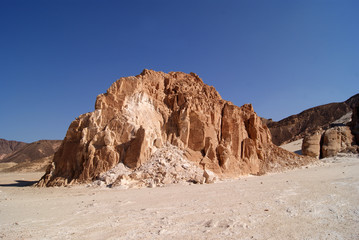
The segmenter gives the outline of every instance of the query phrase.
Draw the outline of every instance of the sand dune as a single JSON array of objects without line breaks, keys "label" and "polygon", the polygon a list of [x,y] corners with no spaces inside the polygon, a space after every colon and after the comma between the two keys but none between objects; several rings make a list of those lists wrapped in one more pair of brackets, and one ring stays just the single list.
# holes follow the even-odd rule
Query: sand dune
[{"label": "sand dune", "polygon": [[206,185],[173,185],[161,188],[127,189],[88,188],[83,186],[67,188],[42,188],[24,187],[40,177],[39,173],[0,173],[0,239],[220,239],[359,239],[359,204],[359,157],[355,155],[346,155],[341,157],[325,159],[318,164],[300,169],[257,177],[244,177],[238,180]]}]

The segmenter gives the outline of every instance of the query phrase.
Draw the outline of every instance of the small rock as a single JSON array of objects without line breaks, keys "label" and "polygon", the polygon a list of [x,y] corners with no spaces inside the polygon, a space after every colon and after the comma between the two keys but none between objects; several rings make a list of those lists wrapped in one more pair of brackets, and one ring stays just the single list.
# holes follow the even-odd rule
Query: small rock
[{"label": "small rock", "polygon": [[216,180],[216,175],[214,173],[209,170],[204,170],[203,175],[203,176],[205,179],[205,183],[209,184],[210,183],[214,183]]}]

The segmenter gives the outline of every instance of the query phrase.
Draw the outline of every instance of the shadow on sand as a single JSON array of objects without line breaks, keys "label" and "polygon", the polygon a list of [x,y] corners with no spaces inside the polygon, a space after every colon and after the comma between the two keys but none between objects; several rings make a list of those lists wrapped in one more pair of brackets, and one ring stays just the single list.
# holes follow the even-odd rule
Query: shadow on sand
[{"label": "shadow on sand", "polygon": [[4,184],[0,184],[0,187],[26,187],[31,186],[38,182],[39,181],[33,181],[19,180],[15,180],[16,183]]},{"label": "shadow on sand", "polygon": [[295,153],[301,155],[302,155],[302,150],[298,150],[293,153]]}]

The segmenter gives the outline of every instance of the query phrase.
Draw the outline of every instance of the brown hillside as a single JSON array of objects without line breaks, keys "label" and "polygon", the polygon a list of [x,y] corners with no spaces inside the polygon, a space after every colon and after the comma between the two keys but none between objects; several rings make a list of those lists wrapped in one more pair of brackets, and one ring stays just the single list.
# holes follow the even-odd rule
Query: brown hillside
[{"label": "brown hillside", "polygon": [[41,140],[29,144],[19,149],[1,160],[2,163],[9,162],[19,163],[24,162],[29,162],[36,159],[40,159],[46,157],[47,157],[55,153],[59,147],[62,141],[60,140]]},{"label": "brown hillside", "polygon": [[28,144],[24,142],[14,141],[9,141],[4,139],[0,139],[0,160],[6,156],[7,155],[14,152],[15,151],[27,145]]},{"label": "brown hillside", "polygon": [[332,103],[323,105],[311,108],[300,113],[295,115],[290,116],[277,122],[269,120],[263,120],[264,123],[267,124],[272,136],[272,140],[274,144],[279,145],[294,141],[303,137],[309,134],[313,134],[316,130],[321,129],[327,129],[332,122],[340,118],[346,114],[352,111],[354,107],[359,101],[359,94],[357,94],[345,101],[346,102]]},{"label": "brown hillside", "polygon": [[43,168],[44,164],[48,164],[48,162],[52,159],[53,155],[58,149],[62,141],[60,140],[40,140],[26,145],[10,154],[9,154],[4,158],[0,160],[0,163],[4,171],[20,171],[24,169],[22,168],[37,170]]}]

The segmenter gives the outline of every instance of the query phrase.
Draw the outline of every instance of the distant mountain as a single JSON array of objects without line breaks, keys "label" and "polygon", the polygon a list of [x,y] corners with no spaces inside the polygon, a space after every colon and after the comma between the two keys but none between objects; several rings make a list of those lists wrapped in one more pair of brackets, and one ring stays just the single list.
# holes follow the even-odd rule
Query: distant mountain
[{"label": "distant mountain", "polygon": [[290,116],[277,122],[270,119],[261,119],[268,127],[272,135],[272,141],[277,145],[288,143],[302,138],[306,135],[312,133],[318,129],[327,129],[332,123],[346,115],[347,119],[354,107],[359,101],[359,94],[356,94],[347,100],[343,102],[335,103],[331,103],[311,108],[300,113],[295,115]]},{"label": "distant mountain", "polygon": [[9,141],[4,139],[0,139],[0,160],[3,158],[7,155],[21,148],[26,145],[28,144],[24,142],[14,141]]},{"label": "distant mountain", "polygon": [[51,161],[54,154],[57,150],[61,144],[62,140],[41,140],[31,143],[27,144],[23,144],[21,148],[19,148],[11,153],[6,155],[3,159],[0,160],[0,170],[7,171],[21,171],[25,169],[29,169],[35,171],[43,169]]}]

